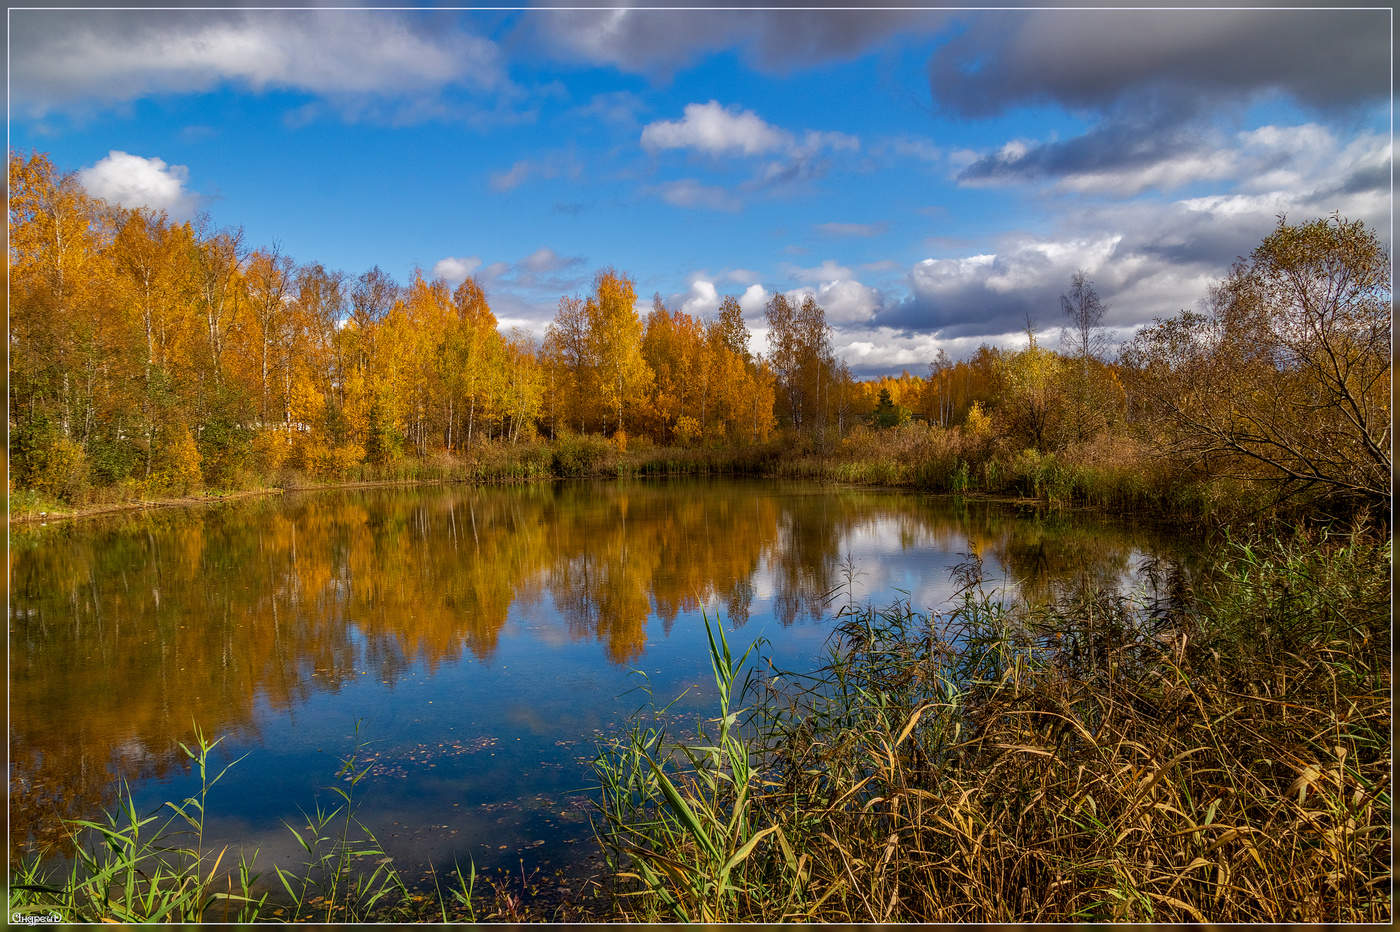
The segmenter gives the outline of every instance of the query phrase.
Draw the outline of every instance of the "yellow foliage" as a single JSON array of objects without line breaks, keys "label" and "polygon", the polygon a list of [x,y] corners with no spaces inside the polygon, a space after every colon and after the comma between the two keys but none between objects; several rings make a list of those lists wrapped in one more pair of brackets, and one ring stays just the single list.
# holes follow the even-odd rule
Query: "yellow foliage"
[{"label": "yellow foliage", "polygon": [[88,477],[88,465],[85,453],[81,445],[66,437],[59,437],[48,450],[32,481],[34,488],[71,502],[85,490]]},{"label": "yellow foliage", "polygon": [[676,440],[680,443],[686,445],[690,444],[699,438],[701,431],[700,423],[697,419],[688,415],[684,415],[678,419],[675,429]]},{"label": "yellow foliage", "polygon": [[252,443],[255,468],[265,475],[276,472],[286,461],[291,451],[289,440],[286,434],[278,430],[266,429],[257,432]]},{"label": "yellow foliage", "polygon": [[983,409],[980,402],[974,401],[970,407],[964,421],[964,430],[974,438],[983,438],[989,436],[992,430],[992,424],[990,418]]},{"label": "yellow foliage", "polygon": [[154,494],[187,494],[199,488],[203,483],[201,468],[202,457],[192,434],[188,428],[181,428],[176,431],[172,442],[165,452],[159,469],[153,472],[147,482],[148,491]]}]

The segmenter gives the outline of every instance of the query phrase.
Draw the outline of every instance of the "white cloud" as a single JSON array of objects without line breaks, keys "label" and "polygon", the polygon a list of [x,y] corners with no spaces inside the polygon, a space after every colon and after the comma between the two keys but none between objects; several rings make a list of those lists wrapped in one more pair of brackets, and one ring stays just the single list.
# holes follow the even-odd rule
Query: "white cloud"
[{"label": "white cloud", "polygon": [[934,293],[956,289],[986,276],[997,258],[995,254],[981,254],[961,258],[947,259],[926,259],[917,263],[910,272],[911,283],[916,293]]},{"label": "white cloud", "polygon": [[710,317],[717,312],[721,299],[713,282],[701,279],[697,279],[691,282],[690,290],[681,303],[681,310],[688,314],[695,316]]},{"label": "white cloud", "polygon": [[1314,123],[1291,126],[1267,125],[1229,135],[1205,128],[1169,136],[1144,136],[1137,127],[1109,125],[1070,140],[1032,145],[1016,139],[976,162],[959,176],[959,184],[970,187],[992,187],[1048,180],[1056,190],[1072,193],[1102,193],[1127,198],[1148,190],[1171,191],[1206,182],[1227,183],[1245,192],[1308,191],[1330,179],[1334,181],[1365,165],[1375,169],[1389,160],[1389,142],[1379,133],[1361,133],[1345,146],[1329,129]]},{"label": "white cloud", "polygon": [[738,299],[745,317],[751,319],[761,317],[771,296],[760,284],[751,284]]},{"label": "white cloud", "polygon": [[436,277],[441,278],[454,287],[462,282],[481,266],[482,260],[478,257],[450,257],[445,257],[434,264],[432,274]]},{"label": "white cloud", "polygon": [[714,100],[707,103],[694,103],[686,105],[682,120],[653,122],[644,128],[641,137],[642,145],[649,149],[691,148],[713,155],[720,155],[735,151],[749,156],[791,146],[793,141],[790,134],[767,123],[753,112],[737,109],[727,109]]},{"label": "white cloud", "polygon": [[[671,296],[670,306],[678,306],[684,313],[710,318],[714,317],[725,297],[725,291],[706,272],[699,272],[692,277],[689,288],[684,294]],[[759,283],[748,284],[743,293],[736,297],[744,317],[750,321],[762,319],[771,294]],[[742,284],[740,273],[751,276],[747,280],[752,281],[753,273],[740,269],[727,273],[719,278]]]},{"label": "white cloud", "polygon": [[327,96],[420,94],[454,85],[480,92],[500,92],[508,87],[503,57],[493,42],[454,28],[426,30],[402,15],[365,11],[256,11],[234,12],[165,10],[157,11],[18,11],[13,18],[11,75],[15,104],[35,115],[76,102],[129,100],[152,94],[204,92],[227,83],[254,90],[289,89]]},{"label": "white cloud", "polygon": [[1132,196],[1150,188],[1165,191],[1174,190],[1193,183],[1227,178],[1238,171],[1238,156],[1233,152],[1221,151],[1182,154],[1144,165],[1097,171],[1083,171],[1068,175],[1059,181],[1058,187],[1065,191],[1085,193],[1106,193],[1121,196]]},{"label": "white cloud", "polygon": [[182,219],[190,217],[198,205],[198,197],[186,189],[188,170],[184,165],[169,165],[160,158],[147,158],[112,149],[107,156],[76,174],[79,182],[92,195],[124,207],[144,207],[165,211],[172,216]]},{"label": "white cloud", "polygon": [[954,360],[969,358],[983,344],[1006,348],[1018,348],[1025,345],[1024,332],[996,333],[967,337],[944,337],[931,333],[908,333],[885,327],[868,328],[837,328],[833,342],[838,356],[849,364],[856,375],[861,377],[903,370],[922,375],[941,348]]},{"label": "white cloud", "polygon": [[805,287],[786,292],[788,299],[799,304],[809,295],[825,310],[827,319],[833,326],[870,321],[885,303],[880,291],[853,280],[846,279],[826,282],[815,288]]}]

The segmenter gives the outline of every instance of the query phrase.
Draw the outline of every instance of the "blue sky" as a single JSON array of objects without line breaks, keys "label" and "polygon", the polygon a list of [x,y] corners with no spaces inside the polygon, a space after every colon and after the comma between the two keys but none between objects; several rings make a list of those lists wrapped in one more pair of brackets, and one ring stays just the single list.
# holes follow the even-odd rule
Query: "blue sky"
[{"label": "blue sky", "polygon": [[838,351],[858,374],[923,369],[939,348],[963,358],[983,342],[1015,346],[1027,320],[1051,335],[1060,323],[1057,298],[1078,268],[1095,279],[1116,334],[1193,304],[1286,213],[1293,220],[1338,212],[1390,231],[1390,11],[768,11],[596,10],[449,11],[12,11],[10,15],[10,147],[46,151],[97,195],[244,228],[249,242],[357,274],[376,263],[404,283],[417,267],[455,282],[469,272],[481,280],[502,324],[541,335],[561,295],[585,291],[597,269],[610,265],[634,277],[642,305],[657,291],[672,305],[708,316],[726,293],[740,297],[762,350],[762,304],[775,292],[814,293],[829,313]]}]

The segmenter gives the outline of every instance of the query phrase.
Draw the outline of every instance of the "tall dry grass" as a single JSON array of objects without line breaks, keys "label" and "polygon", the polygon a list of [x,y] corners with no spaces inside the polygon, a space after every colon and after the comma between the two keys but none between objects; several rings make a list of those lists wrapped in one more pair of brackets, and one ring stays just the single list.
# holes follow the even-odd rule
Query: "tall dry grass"
[{"label": "tall dry grass", "polygon": [[986,589],[975,566],[965,567],[961,596],[939,613],[924,615],[905,606],[844,609],[827,664],[808,677],[735,661],[723,645],[711,657],[722,692],[716,720],[700,739],[675,740],[642,722],[598,757],[603,792],[598,829],[614,870],[617,917],[648,921],[919,921],[1388,922],[1391,916],[1389,854],[1391,839],[1388,584],[1390,543],[1358,532],[1343,540],[1302,537],[1286,542],[1232,545],[1209,580],[1168,579],[1131,598],[1080,584],[1035,607]]}]

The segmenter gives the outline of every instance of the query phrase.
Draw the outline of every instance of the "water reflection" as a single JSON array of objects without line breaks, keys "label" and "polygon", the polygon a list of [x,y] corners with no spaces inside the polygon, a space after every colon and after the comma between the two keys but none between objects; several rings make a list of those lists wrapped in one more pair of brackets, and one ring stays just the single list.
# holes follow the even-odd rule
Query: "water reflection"
[{"label": "water reflection", "polygon": [[[52,841],[63,818],[88,817],[113,801],[117,781],[159,778],[184,765],[176,742],[190,740],[192,724],[256,744],[260,728],[308,702],[369,678],[391,689],[403,676],[465,662],[490,664],[514,609],[549,619],[552,636],[586,646],[615,666],[633,665],[684,616],[704,607],[742,625],[758,607],[783,627],[824,616],[824,597],[842,581],[841,565],[848,557],[862,568],[859,597],[882,598],[904,585],[917,606],[936,601],[947,589],[946,566],[968,553],[996,561],[1020,589],[1035,597],[1070,575],[1122,580],[1148,546],[1139,533],[1078,518],[1030,516],[994,504],[959,504],[912,495],[751,483],[636,483],[513,487],[355,490],[248,500],[202,510],[149,512],[93,522],[15,531],[11,551],[11,844]],[[508,732],[528,709],[514,708],[499,724]]]}]

